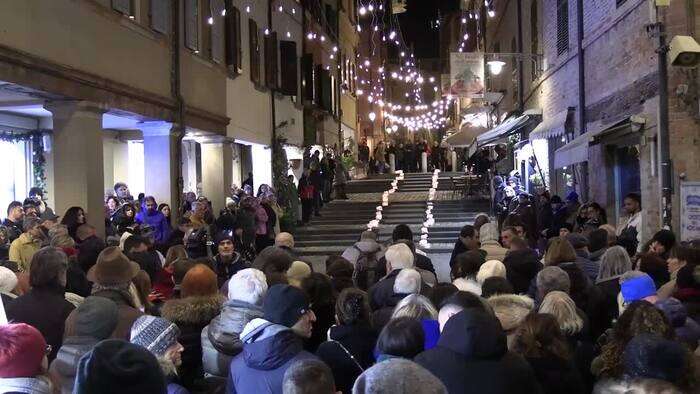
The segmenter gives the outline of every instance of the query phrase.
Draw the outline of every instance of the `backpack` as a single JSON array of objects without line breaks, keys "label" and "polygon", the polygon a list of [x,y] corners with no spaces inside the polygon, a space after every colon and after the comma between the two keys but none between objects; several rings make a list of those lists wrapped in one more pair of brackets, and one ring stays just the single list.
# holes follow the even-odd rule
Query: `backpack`
[{"label": "backpack", "polygon": [[378,261],[376,257],[376,252],[372,253],[363,252],[362,250],[355,245],[352,246],[359,252],[352,278],[355,286],[366,291],[380,279],[378,273]]},{"label": "backpack", "polygon": [[302,186],[301,190],[301,194],[300,196],[302,200],[310,200],[314,198],[315,189],[313,185],[309,184],[305,185],[307,186]]}]

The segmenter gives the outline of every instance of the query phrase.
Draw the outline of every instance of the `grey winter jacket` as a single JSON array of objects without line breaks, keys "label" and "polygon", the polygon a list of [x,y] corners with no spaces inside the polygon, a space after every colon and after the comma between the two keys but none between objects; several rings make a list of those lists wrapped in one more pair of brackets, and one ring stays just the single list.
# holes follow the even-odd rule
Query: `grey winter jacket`
[{"label": "grey winter jacket", "polygon": [[240,338],[240,334],[247,323],[254,319],[263,317],[263,312],[260,306],[237,300],[230,300],[225,302],[221,313],[210,322],[202,331],[201,335],[203,367],[205,374],[224,378],[228,376],[230,363],[234,356],[241,352],[243,348],[243,343]]},{"label": "grey winter jacket", "polygon": [[59,350],[56,358],[51,364],[49,370],[49,374],[54,382],[59,387],[62,394],[69,394],[73,392],[74,383],[79,360],[85,354],[92,350],[99,341],[98,339],[89,337],[69,337],[64,340],[63,344]]}]

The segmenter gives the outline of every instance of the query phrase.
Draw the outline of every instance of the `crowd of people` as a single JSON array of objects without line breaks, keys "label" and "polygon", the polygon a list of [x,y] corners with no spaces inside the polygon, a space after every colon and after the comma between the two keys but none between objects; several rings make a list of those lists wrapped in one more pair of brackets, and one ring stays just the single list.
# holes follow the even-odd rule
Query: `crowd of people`
[{"label": "crowd of people", "polygon": [[1,233],[9,246],[0,266],[0,287],[3,309],[9,323],[0,326],[0,392],[23,393],[383,393],[661,393],[692,392],[698,389],[695,354],[700,336],[700,244],[679,244],[670,230],[659,230],[647,243],[638,242],[640,200],[632,194],[625,201],[626,219],[617,231],[606,223],[605,212],[593,204],[579,204],[571,194],[565,203],[543,195],[537,212],[523,195],[503,187],[501,205],[508,205],[508,214],[495,220],[483,213],[461,229],[450,260],[450,282],[439,282],[432,260],[413,244],[414,235],[408,225],[397,225],[387,243],[378,243],[377,232],[367,231],[340,256],[329,256],[321,273],[295,252],[293,235],[276,229],[274,191],[263,184],[254,198],[249,181],[233,191],[226,207],[216,219],[206,198],[187,196],[182,217],[174,227],[169,223],[170,209],[150,197],[131,199],[126,185],[118,183],[106,203],[108,236],[102,238],[86,220],[86,211],[76,206],[58,218],[36,190],[27,203],[11,202]]},{"label": "crowd of people", "polygon": [[366,138],[363,138],[358,145],[358,161],[366,168],[370,174],[380,174],[387,173],[390,169],[390,155],[394,155],[394,164],[396,170],[401,170],[407,173],[422,171],[422,157],[424,152],[427,156],[427,166],[426,170],[436,169],[447,170],[448,166],[448,155],[449,150],[447,144],[435,141],[431,144],[426,140],[418,141],[414,142],[410,140],[397,142],[387,141],[387,143],[380,141],[371,153]]}]

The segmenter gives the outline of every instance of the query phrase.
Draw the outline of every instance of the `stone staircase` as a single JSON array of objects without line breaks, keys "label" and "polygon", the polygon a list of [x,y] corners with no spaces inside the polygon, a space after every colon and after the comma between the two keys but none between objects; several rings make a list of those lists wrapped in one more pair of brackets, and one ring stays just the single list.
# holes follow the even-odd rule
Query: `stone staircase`
[{"label": "stone staircase", "polygon": [[[369,221],[374,219],[376,208],[380,203],[381,193],[390,188],[393,177],[381,175],[368,179],[351,181],[346,188],[349,193],[371,196],[378,195],[376,201],[335,200],[323,206],[320,217],[314,217],[308,225],[297,229],[295,233],[295,248],[300,256],[314,265],[315,270],[323,272],[325,259],[330,255],[338,255],[356,242]],[[441,281],[449,280],[449,257],[460,229],[463,225],[472,223],[477,212],[488,212],[488,201],[476,200],[452,200],[443,198],[434,201],[432,213],[436,224],[428,229],[428,241],[431,247],[422,249],[432,260]],[[404,180],[399,182],[398,191],[391,195],[389,205],[383,208],[381,224],[377,229],[379,242],[390,243],[393,228],[399,224],[407,224],[414,232],[414,243],[419,247],[422,226],[426,218],[427,197],[431,182],[432,174],[406,174]],[[438,190],[444,192],[447,197],[451,199],[452,184],[450,178],[456,173],[441,173],[438,182]]]}]

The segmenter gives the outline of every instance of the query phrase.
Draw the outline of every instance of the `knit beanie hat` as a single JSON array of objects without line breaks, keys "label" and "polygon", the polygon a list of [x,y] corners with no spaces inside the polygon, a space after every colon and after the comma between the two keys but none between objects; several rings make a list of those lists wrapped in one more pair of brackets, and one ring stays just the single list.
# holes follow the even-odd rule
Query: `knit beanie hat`
[{"label": "knit beanie hat", "polygon": [[118,321],[118,307],[114,301],[104,297],[90,296],[85,299],[75,311],[74,330],[76,336],[86,336],[102,340],[110,337],[117,325]]},{"label": "knit beanie hat", "polygon": [[232,243],[234,242],[234,238],[231,232],[223,231],[216,234],[214,242],[217,247],[222,241],[227,240],[231,241]]},{"label": "knit beanie hat", "polygon": [[174,345],[177,341],[180,331],[176,325],[165,319],[147,315],[145,315],[138,318],[132,326],[130,336],[132,343],[142,346],[155,355],[160,356],[164,355],[167,349]]},{"label": "knit beanie hat", "polygon": [[18,279],[15,273],[11,270],[5,267],[0,267],[0,292],[8,293],[14,290],[18,283]]},{"label": "knit beanie hat", "polygon": [[647,379],[654,379],[663,380],[671,383],[675,383],[682,377],[685,372],[686,359],[688,356],[688,352],[682,344],[653,334],[640,334],[630,340],[625,349],[623,355],[623,362],[625,375],[632,379],[636,378]]},{"label": "knit beanie hat", "polygon": [[110,339],[99,343],[89,352],[82,356],[77,367],[74,390],[73,394],[112,394],[135,393],[163,394],[167,392],[165,378],[156,357],[143,347],[122,340]]},{"label": "knit beanie hat", "polygon": [[674,234],[671,230],[662,229],[655,233],[650,241],[650,243],[655,241],[662,245],[668,251],[675,245],[676,239]]},{"label": "knit beanie hat", "polygon": [[217,275],[207,266],[203,264],[197,264],[189,270],[186,273],[181,284],[181,293],[182,297],[199,296],[209,296],[218,294],[218,288]]},{"label": "knit beanie hat", "polygon": [[657,293],[654,281],[649,275],[646,274],[627,280],[621,283],[621,291],[624,301],[628,303],[645,298],[646,297],[654,295]]},{"label": "knit beanie hat", "polygon": [[376,364],[362,373],[357,379],[353,387],[353,394],[376,393],[417,394],[438,394],[447,393],[447,389],[441,381],[426,369],[414,362],[403,358],[392,358]]},{"label": "knit beanie hat", "polygon": [[10,378],[33,377],[40,373],[43,360],[46,354],[47,345],[43,336],[36,328],[24,323],[18,323],[16,324],[10,324],[0,325],[0,378]]},{"label": "knit beanie hat", "polygon": [[304,292],[296,287],[284,284],[277,284],[269,288],[263,304],[264,319],[273,323],[285,326],[291,328],[306,312],[310,310],[310,305]]}]

